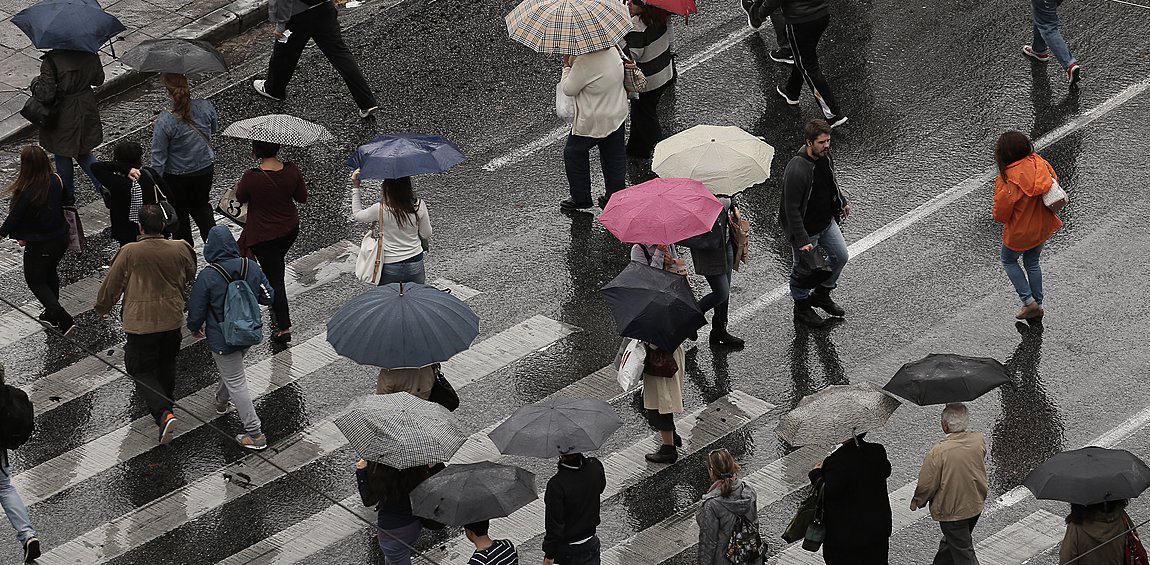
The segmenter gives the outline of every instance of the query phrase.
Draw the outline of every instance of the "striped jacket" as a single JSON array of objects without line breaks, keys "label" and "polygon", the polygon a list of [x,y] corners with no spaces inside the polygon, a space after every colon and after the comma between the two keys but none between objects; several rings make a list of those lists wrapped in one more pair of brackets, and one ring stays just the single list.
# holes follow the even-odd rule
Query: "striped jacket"
[{"label": "striped jacket", "polygon": [[643,93],[662,87],[676,76],[674,65],[672,49],[673,35],[669,20],[666,27],[648,27],[638,16],[632,17],[633,31],[626,34],[625,39],[628,55],[635,60],[647,79]]}]

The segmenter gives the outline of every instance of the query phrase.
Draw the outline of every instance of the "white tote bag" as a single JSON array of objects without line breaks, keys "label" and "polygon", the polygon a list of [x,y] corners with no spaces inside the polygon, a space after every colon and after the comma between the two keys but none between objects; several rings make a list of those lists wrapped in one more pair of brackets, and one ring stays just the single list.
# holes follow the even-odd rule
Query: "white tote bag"
[{"label": "white tote bag", "polygon": [[355,269],[356,276],[362,281],[377,285],[381,272],[381,265],[383,258],[383,242],[382,235],[383,207],[381,202],[379,206],[379,217],[377,223],[364,235],[357,255]]},{"label": "white tote bag", "polygon": [[641,381],[646,357],[646,348],[640,340],[631,339],[625,348],[620,358],[617,379],[619,384],[624,392],[631,390]]},{"label": "white tote bag", "polygon": [[1053,212],[1057,213],[1067,205],[1068,201],[1068,197],[1065,191],[1056,179],[1052,179],[1052,184],[1049,190],[1043,194],[1043,202],[1045,206]]},{"label": "white tote bag", "polygon": [[573,120],[575,111],[575,103],[574,98],[565,94],[562,89],[562,81],[556,84],[555,93],[555,112],[558,117],[570,122]]}]

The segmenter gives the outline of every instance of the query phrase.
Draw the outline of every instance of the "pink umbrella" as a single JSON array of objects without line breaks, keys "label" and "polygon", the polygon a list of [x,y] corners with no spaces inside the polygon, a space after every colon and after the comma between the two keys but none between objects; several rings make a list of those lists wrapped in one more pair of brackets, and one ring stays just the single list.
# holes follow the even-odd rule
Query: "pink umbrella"
[{"label": "pink umbrella", "polygon": [[700,181],[684,178],[658,178],[615,192],[598,220],[624,243],[670,244],[710,231],[723,206]]}]

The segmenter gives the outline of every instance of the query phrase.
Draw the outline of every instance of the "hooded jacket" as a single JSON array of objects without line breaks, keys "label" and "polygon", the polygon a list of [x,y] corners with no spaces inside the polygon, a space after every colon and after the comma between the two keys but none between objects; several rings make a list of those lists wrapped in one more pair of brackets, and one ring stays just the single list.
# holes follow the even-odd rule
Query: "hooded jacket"
[{"label": "hooded jacket", "polygon": [[[55,123],[51,127],[39,129],[40,144],[48,151],[59,156],[76,157],[87,153],[101,143],[103,135],[98,105],[92,87],[102,85],[105,80],[105,74],[99,56],[93,53],[55,49],[42,56],[40,73],[30,84],[31,95],[44,104],[54,104]],[[55,73],[51,63],[55,64]]]},{"label": "hooded jacket", "polygon": [[925,457],[911,503],[911,511],[929,504],[932,518],[938,522],[966,520],[982,513],[988,490],[988,481],[985,467],[986,449],[983,433],[963,431],[951,433],[934,445]]},{"label": "hooded jacket", "polygon": [[760,16],[765,20],[781,6],[786,24],[797,24],[812,21],[828,15],[830,4],[829,0],[761,0],[757,3]]},{"label": "hooded jacket", "polygon": [[705,494],[702,499],[702,504],[695,517],[699,527],[699,543],[697,551],[697,565],[731,565],[726,556],[726,551],[737,524],[737,516],[742,516],[752,522],[757,522],[757,498],[753,487],[741,480],[734,480],[730,496],[724,498],[721,494],[721,488],[717,486]]},{"label": "hooded jacket", "polygon": [[94,310],[102,316],[110,311],[123,296],[121,315],[125,333],[137,335],[165,332],[178,329],[183,320],[187,284],[196,274],[196,256],[191,246],[182,240],[168,240],[158,234],[140,236],[138,241],[123,246],[117,253],[99,290]]},{"label": "hooded jacket", "polygon": [[1116,508],[1109,512],[1095,514],[1091,520],[1085,520],[1080,524],[1068,523],[1065,535],[1060,545],[1059,563],[1064,564],[1077,557],[1082,556],[1079,560],[1074,562],[1077,565],[1125,565],[1125,535],[1095,550],[1090,550],[1120,535],[1127,529],[1126,525],[1128,518],[1123,509]]},{"label": "hooded jacket", "polygon": [[[815,162],[808,156],[805,143],[786,166],[783,178],[783,195],[780,201],[779,223],[783,233],[794,247],[801,247],[810,243],[810,236],[805,229],[804,224],[807,208],[813,187]],[[830,168],[839,210],[847,206],[848,202],[837,182],[833,159],[829,151],[825,157]],[[841,217],[841,212],[835,215],[836,220]]]},{"label": "hooded jacket", "polygon": [[[209,265],[200,271],[188,300],[188,315],[187,328],[193,332],[204,327],[208,347],[211,351],[220,354],[228,354],[245,348],[228,345],[225,341],[220,324],[224,315],[223,308],[228,282]],[[260,305],[271,305],[274,294],[271,285],[257,263],[253,260],[242,258],[236,241],[226,226],[216,226],[211,228],[208,239],[204,247],[205,262],[218,264],[238,279],[244,260],[248,263],[246,280],[254,293]]]},{"label": "hooded jacket", "polygon": [[993,209],[993,216],[996,221],[1003,224],[1003,244],[1013,251],[1025,251],[1044,243],[1063,224],[1055,213],[1049,210],[1043,202],[1042,197],[1049,190],[1057,176],[1050,164],[1037,154],[1032,154],[1006,167],[1006,179],[1000,174],[996,179]]}]

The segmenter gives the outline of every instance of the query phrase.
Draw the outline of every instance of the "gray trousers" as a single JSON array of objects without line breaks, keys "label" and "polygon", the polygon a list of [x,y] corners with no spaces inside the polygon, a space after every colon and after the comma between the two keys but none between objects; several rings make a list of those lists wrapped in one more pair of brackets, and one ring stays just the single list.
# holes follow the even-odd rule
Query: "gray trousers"
[{"label": "gray trousers", "polygon": [[224,402],[229,400],[236,406],[236,410],[242,421],[247,434],[253,436],[261,435],[261,422],[255,411],[251,395],[248,389],[244,368],[246,349],[227,354],[211,353],[220,374],[220,383],[216,395],[217,402]]},{"label": "gray trousers", "polygon": [[933,565],[980,565],[975,553],[972,535],[973,530],[980,516],[977,515],[971,518],[963,520],[938,522],[944,538],[940,542],[938,551],[933,561]]}]

